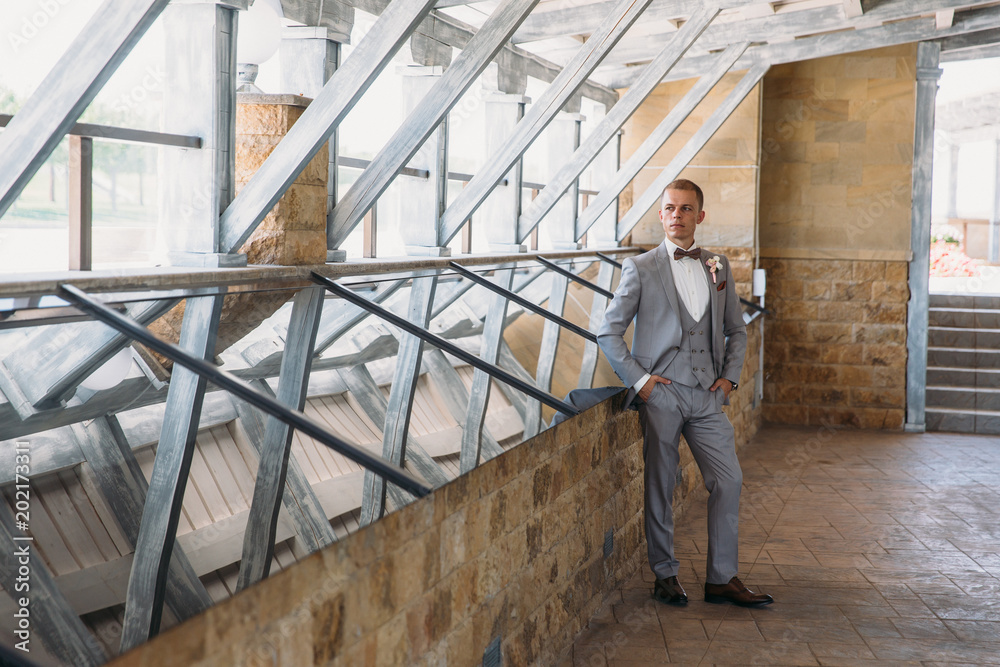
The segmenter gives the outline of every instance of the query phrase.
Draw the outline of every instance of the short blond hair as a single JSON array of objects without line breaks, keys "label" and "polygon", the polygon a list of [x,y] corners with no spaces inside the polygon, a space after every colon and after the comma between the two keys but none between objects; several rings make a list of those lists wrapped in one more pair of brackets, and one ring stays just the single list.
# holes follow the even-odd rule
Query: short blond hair
[{"label": "short blond hair", "polygon": [[676,179],[666,186],[661,194],[661,208],[667,190],[674,190],[691,191],[695,192],[699,210],[704,210],[704,197],[702,189],[695,182],[685,179]]}]

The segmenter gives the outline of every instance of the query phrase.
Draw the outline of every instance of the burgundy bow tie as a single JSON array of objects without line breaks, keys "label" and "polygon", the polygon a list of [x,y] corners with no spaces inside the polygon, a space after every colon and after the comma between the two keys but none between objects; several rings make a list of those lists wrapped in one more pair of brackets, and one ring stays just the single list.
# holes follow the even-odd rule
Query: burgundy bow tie
[{"label": "burgundy bow tie", "polygon": [[676,261],[683,257],[690,257],[696,260],[700,258],[702,252],[700,248],[694,248],[690,250],[684,250],[680,248],[675,248],[673,256]]}]

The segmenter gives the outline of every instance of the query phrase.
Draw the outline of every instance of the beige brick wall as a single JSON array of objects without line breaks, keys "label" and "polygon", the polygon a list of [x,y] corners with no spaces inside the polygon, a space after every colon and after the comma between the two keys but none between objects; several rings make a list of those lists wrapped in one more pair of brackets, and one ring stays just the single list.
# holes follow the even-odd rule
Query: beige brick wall
[{"label": "beige brick wall", "polygon": [[[707,246],[753,247],[754,236],[756,195],[756,167],[758,160],[758,138],[760,91],[759,85],[747,97],[680,175],[699,184],[705,193],[706,218],[699,229],[698,241]],[[622,212],[646,189],[741,79],[745,72],[728,73],[653,157],[632,183],[632,191],[619,201]],[[623,164],[695,83],[695,79],[660,84],[630,119],[626,125],[621,147],[621,155]],[[663,239],[663,232],[655,209],[647,211],[632,233],[632,242],[636,245],[655,245]]]},{"label": "beige brick wall", "polygon": [[910,202],[915,100],[915,48],[913,44],[782,65],[772,68],[764,79],[760,200],[760,243],[762,257],[830,258],[892,260],[908,260],[910,248]]},{"label": "beige brick wall", "polygon": [[766,258],[761,261],[768,272],[768,307],[775,315],[766,322],[765,383],[764,419],[776,423],[902,429],[905,411],[907,275],[908,263],[889,261],[780,259]]},{"label": "beige brick wall", "polygon": [[904,422],[905,398],[907,263],[910,256],[911,182],[915,93],[915,44],[772,67],[763,84],[760,222],[761,265],[768,271],[767,306],[774,311],[765,328],[765,420],[781,423],[899,429]]},{"label": "beige brick wall", "polygon": [[[641,437],[635,412],[616,412],[610,401],[547,431],[413,503],[182,624],[117,660],[115,664],[218,666],[271,665],[477,665],[485,648],[494,637],[501,636],[505,665],[553,664],[603,602],[646,560],[641,520],[643,495]],[[605,561],[602,551],[605,530],[614,526],[614,553]]]}]

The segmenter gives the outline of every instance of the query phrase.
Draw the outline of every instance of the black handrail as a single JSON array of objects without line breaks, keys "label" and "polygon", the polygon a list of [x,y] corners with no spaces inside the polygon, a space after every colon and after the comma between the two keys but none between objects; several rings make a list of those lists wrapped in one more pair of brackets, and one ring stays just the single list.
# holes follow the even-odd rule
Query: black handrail
[{"label": "black handrail", "polygon": [[742,297],[740,297],[740,302],[742,305],[750,307],[753,310],[766,315],[772,315],[772,311],[769,310],[757,304]]},{"label": "black handrail", "polygon": [[596,256],[605,261],[611,264],[617,268],[621,269],[623,265],[619,262],[609,256],[604,254],[600,252],[595,252]]},{"label": "black handrail", "polygon": [[573,416],[579,414],[579,410],[492,364],[488,363],[448,341],[354,293],[350,290],[317,273],[311,272],[312,280],[334,294],[386,320],[395,326],[435,346],[499,380],[511,386],[560,412]]},{"label": "black handrail", "polygon": [[248,383],[202,359],[192,355],[178,346],[161,340],[135,321],[118,313],[71,284],[60,284],[61,296],[75,305],[81,310],[106,324],[233,394],[257,408],[306,434],[362,466],[378,474],[399,487],[419,497],[427,495],[432,489],[403,469],[392,464],[364,449],[338,438],[300,412],[256,390]]},{"label": "black handrail", "polygon": [[541,263],[550,269],[565,276],[570,279],[610,299],[614,297],[614,293],[604,289],[592,283],[546,259],[542,257],[537,257],[537,261]]},{"label": "black handrail", "polygon": [[459,264],[453,261],[449,265],[465,277],[488,289],[549,320],[583,337],[592,342],[597,342],[596,334],[575,324],[528,300],[507,289],[501,287]]}]

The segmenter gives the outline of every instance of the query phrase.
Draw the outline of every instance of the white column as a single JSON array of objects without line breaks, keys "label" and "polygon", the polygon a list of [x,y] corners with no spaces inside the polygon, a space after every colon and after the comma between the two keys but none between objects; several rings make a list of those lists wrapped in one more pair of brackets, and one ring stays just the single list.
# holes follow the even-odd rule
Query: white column
[{"label": "white column", "polygon": [[[526,252],[526,247],[517,241],[516,222],[521,213],[523,192],[522,183],[522,160],[518,160],[505,177],[506,183],[497,186],[485,200],[475,215],[475,224],[486,231],[490,252]],[[485,155],[493,155],[513,132],[516,125],[523,117],[526,105],[530,99],[520,94],[508,94],[500,92],[488,93],[485,102],[486,125],[485,142]]]},{"label": "white column", "polygon": [[[403,175],[398,176],[396,186],[398,195],[395,199],[396,218],[399,223],[399,232],[408,255],[424,255],[447,256],[450,252],[441,239],[438,224],[446,203],[447,181],[448,121],[447,115],[406,166],[428,172],[428,178]],[[405,114],[411,113],[444,73],[444,67],[414,65],[399,68],[403,78],[402,84]]]},{"label": "white column", "polygon": [[[546,178],[552,178],[571,157],[580,144],[581,125],[585,118],[580,113],[560,113],[546,130],[547,152]],[[554,248],[573,250],[581,248],[576,238],[576,224],[579,212],[579,181],[577,178],[540,222],[547,227]]]},{"label": "white column", "polygon": [[201,149],[161,149],[160,221],[157,236],[157,248],[171,264],[194,266],[236,266],[247,263],[244,255],[219,254],[219,217],[234,197],[235,168],[236,40],[239,10],[248,8],[248,0],[196,0],[182,4],[172,3],[163,13],[168,53],[165,64],[163,131],[202,137]]}]

